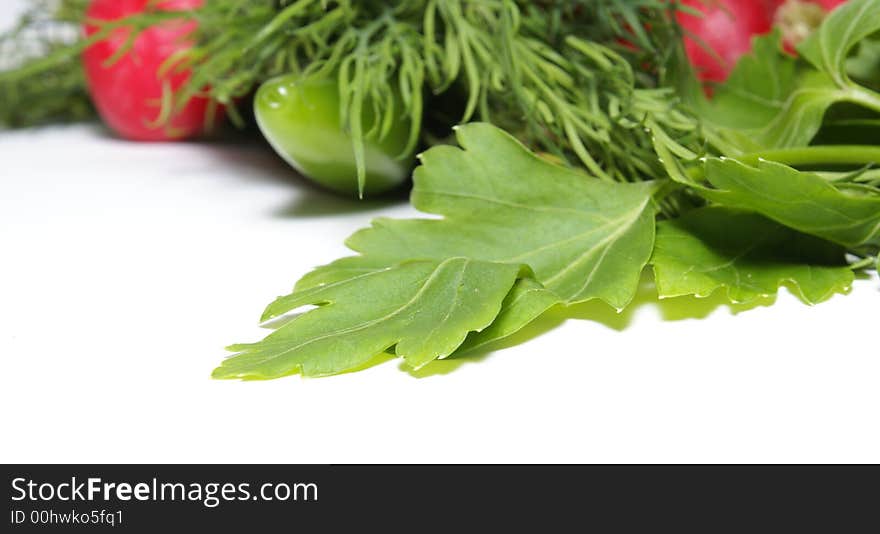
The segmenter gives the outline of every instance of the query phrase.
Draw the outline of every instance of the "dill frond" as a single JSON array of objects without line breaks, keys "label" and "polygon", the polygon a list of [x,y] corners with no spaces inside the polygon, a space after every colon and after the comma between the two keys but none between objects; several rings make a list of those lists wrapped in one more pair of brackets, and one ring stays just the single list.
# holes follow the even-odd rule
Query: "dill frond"
[{"label": "dill frond", "polygon": [[[423,138],[423,117],[438,115],[433,104],[454,102],[456,110],[443,109],[440,114],[461,123],[476,119],[497,123],[530,145],[606,180],[627,181],[663,176],[645,123],[662,129],[681,143],[696,124],[677,109],[672,90],[662,87],[663,69],[679,45],[679,33],[669,12],[674,3],[659,0],[399,0],[392,2],[345,0],[211,0],[198,10],[172,15],[197,21],[196,47],[169,60],[168,68],[192,70],[190,80],[175,96],[175,106],[183,106],[190,98],[205,94],[233,111],[235,103],[248,96],[264,80],[287,73],[339,80],[342,126],[352,134],[356,155],[362,155],[364,141],[383,138],[394,119],[406,114],[412,125],[407,153]],[[0,73],[0,90],[12,104],[30,100],[45,107],[44,116],[26,115],[5,124],[28,124],[59,117],[52,109],[67,109],[74,98],[84,100],[84,86],[72,58],[87,44],[80,39],[9,72]],[[41,77],[61,71],[69,74],[62,85],[67,93],[50,91]],[[142,29],[162,15],[152,12],[116,22]],[[366,132],[361,116],[368,106],[379,120]],[[3,103],[0,118],[15,109]],[[82,4],[84,0],[54,0],[63,4]],[[19,34],[5,38],[18,45],[22,40]]]},{"label": "dill frond", "polygon": [[[0,122],[0,126],[19,127],[54,122],[78,121],[91,117],[94,113],[86,90],[84,74],[78,59],[79,22],[84,16],[87,2],[83,0],[37,0],[22,16],[14,27],[0,37]],[[10,77],[10,72],[19,74]]]}]

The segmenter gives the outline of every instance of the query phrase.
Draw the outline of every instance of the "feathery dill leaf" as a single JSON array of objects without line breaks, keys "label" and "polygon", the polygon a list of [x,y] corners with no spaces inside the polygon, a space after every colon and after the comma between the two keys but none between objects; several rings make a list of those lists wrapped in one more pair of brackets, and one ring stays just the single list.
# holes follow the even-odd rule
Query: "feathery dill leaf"
[{"label": "feathery dill leaf", "polygon": [[87,0],[37,0],[20,18],[16,25],[0,37],[0,126],[17,127],[53,122],[78,121],[92,116],[93,112],[86,88],[84,74],[79,60],[77,44],[79,40],[78,25],[85,12]]},{"label": "feathery dill leaf", "polygon": [[[260,83],[278,74],[299,73],[302,77],[337,78],[339,85],[343,126],[351,133],[362,173],[364,141],[383,138],[395,117],[405,114],[412,123],[407,152],[421,140],[424,116],[435,113],[432,104],[440,94],[445,105],[456,102],[455,123],[478,119],[497,123],[530,145],[610,181],[631,181],[663,175],[645,124],[647,120],[679,140],[694,128],[694,122],[677,110],[672,91],[659,86],[665,64],[679,45],[679,32],[669,15],[670,3],[659,0],[400,0],[393,2],[345,0],[212,0],[196,11],[169,13],[150,11],[105,26],[114,28],[124,24],[140,29],[165,17],[187,18],[197,22],[196,47],[169,60],[168,68],[193,70],[190,80],[175,96],[175,107],[203,93],[234,110],[234,102],[249,95]],[[14,88],[31,88],[35,104],[43,102],[45,114],[5,122],[18,125],[41,122],[70,100],[37,89],[43,76],[58,69],[78,72],[72,57],[87,44],[82,37],[54,54],[0,75],[0,92],[11,94]],[[368,105],[378,119],[369,131],[362,124],[362,110]],[[79,98],[85,95],[81,81],[70,79],[64,86]],[[8,114],[26,98],[19,90],[0,113]],[[63,3],[82,4],[84,0],[54,0]],[[395,109],[395,101],[403,102],[403,109]]]}]

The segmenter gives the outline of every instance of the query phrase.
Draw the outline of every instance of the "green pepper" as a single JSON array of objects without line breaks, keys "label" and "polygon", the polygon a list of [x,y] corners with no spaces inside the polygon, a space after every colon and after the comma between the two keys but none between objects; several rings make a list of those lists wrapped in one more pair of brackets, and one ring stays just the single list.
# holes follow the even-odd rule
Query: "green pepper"
[{"label": "green pepper", "polygon": [[[300,173],[317,183],[337,192],[353,195],[359,194],[357,167],[352,135],[343,128],[340,116],[340,99],[337,82],[332,79],[303,79],[296,74],[278,76],[263,83],[256,93],[254,104],[255,114],[260,129],[274,150]],[[364,139],[365,184],[364,194],[377,194],[398,186],[409,176],[413,162],[413,150],[406,153],[411,122],[407,117],[396,119],[380,140]],[[372,106],[366,103],[362,117],[363,131],[367,132],[376,125]],[[395,109],[404,109],[396,94]]]}]

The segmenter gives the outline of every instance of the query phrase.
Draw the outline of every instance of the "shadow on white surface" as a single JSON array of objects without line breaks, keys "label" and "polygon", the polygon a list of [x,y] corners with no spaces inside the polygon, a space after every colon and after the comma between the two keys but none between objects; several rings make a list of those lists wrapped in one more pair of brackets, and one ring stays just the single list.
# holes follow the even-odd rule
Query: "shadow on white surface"
[{"label": "shadow on white surface", "polygon": [[235,174],[245,180],[258,180],[288,185],[295,189],[289,202],[276,209],[270,216],[277,218],[299,218],[335,216],[381,210],[385,208],[406,203],[412,184],[409,180],[396,189],[381,196],[361,200],[355,197],[348,197],[324,188],[301,175],[281,158],[256,134],[246,135],[251,130],[239,132],[227,132],[215,139],[199,143],[203,150],[207,151],[227,168],[241,170]]},{"label": "shadow on white surface", "polygon": [[654,308],[663,321],[703,320],[724,307],[733,315],[761,307],[771,306],[775,301],[775,297],[767,297],[745,304],[735,304],[730,302],[723,291],[716,291],[706,299],[689,296],[662,299],[658,299],[652,275],[646,270],[632,303],[623,311],[618,313],[615,309],[599,300],[595,300],[571,306],[556,306],[516,333],[473,353],[435,361],[418,370],[413,370],[401,361],[399,368],[414,377],[421,378],[448,374],[467,364],[483,362],[496,352],[540,337],[570,320],[589,321],[600,324],[606,328],[618,332],[624,332],[632,323],[636,315],[646,308]]},{"label": "shadow on white surface", "polygon": [[273,215],[280,218],[337,216],[341,213],[346,214],[376,211],[397,205],[401,205],[407,202],[411,183],[379,198],[367,199],[348,198],[319,188],[313,184],[309,184],[295,197],[286,205],[275,211]]}]

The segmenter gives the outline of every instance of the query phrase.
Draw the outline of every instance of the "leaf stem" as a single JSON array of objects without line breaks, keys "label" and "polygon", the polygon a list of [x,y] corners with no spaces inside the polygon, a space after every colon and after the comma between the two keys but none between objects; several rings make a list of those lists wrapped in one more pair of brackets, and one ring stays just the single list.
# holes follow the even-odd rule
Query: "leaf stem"
[{"label": "leaf stem", "polygon": [[861,260],[851,264],[850,265],[851,270],[856,271],[862,270],[867,268],[876,267],[878,259],[877,257],[869,257],[862,258]]},{"label": "leaf stem", "polygon": [[869,145],[824,145],[793,148],[775,149],[750,153],[737,157],[741,162],[752,165],[761,160],[769,160],[793,166],[816,165],[861,165],[880,164],[880,147]]},{"label": "leaf stem", "polygon": [[846,90],[846,99],[853,103],[861,105],[874,111],[880,112],[880,94],[874,91],[857,84],[851,84]]}]

